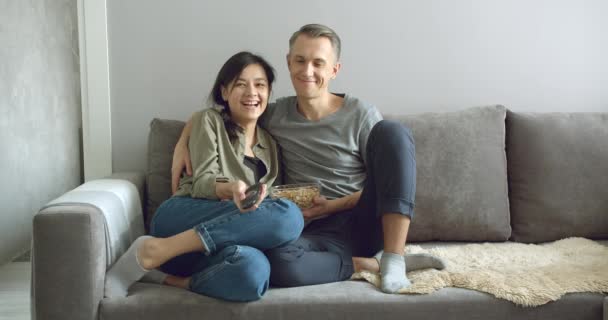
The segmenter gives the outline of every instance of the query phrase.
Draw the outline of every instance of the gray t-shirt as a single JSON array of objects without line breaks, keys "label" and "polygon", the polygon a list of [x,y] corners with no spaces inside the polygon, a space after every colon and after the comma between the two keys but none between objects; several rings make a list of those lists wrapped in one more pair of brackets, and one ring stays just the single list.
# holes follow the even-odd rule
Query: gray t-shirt
[{"label": "gray t-shirt", "polygon": [[383,118],[373,105],[367,104],[356,98],[344,95],[343,105],[338,111],[317,121],[308,120],[297,111],[297,100],[295,96],[278,99],[275,103],[269,105],[260,123],[275,139],[281,148],[281,162],[283,173],[283,180],[285,184],[317,182],[322,186],[321,194],[330,199],[346,196],[362,189],[366,175],[365,154],[368,136],[373,126]]}]

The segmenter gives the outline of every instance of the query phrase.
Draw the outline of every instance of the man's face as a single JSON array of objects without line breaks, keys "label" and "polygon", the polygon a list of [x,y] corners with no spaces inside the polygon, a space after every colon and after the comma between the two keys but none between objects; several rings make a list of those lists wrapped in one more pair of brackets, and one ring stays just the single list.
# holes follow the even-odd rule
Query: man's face
[{"label": "man's face", "polygon": [[298,97],[311,98],[316,98],[328,92],[329,81],[335,78],[340,68],[340,64],[336,60],[336,56],[330,41],[328,38],[322,37],[312,38],[306,35],[300,35],[293,44],[291,51],[287,56],[288,66],[292,83]]}]

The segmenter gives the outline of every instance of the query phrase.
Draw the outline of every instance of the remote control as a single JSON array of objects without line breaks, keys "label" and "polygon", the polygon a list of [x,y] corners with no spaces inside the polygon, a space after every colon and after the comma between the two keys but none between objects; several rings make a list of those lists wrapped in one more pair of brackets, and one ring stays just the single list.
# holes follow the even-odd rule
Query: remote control
[{"label": "remote control", "polygon": [[241,208],[243,209],[247,209],[251,208],[254,204],[258,202],[262,192],[262,184],[258,183],[255,184],[247,188],[245,192],[246,198],[241,201]]}]

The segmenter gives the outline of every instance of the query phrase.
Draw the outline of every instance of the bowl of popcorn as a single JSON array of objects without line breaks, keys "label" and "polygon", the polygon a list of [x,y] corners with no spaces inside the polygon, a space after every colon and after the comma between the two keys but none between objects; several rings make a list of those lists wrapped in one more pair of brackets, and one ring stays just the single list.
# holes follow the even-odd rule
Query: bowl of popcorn
[{"label": "bowl of popcorn", "polygon": [[305,183],[301,184],[292,184],[273,186],[270,191],[270,196],[272,199],[283,198],[290,200],[296,204],[299,208],[304,209],[309,208],[313,206],[313,200],[315,197],[320,195],[320,185],[316,183]]}]

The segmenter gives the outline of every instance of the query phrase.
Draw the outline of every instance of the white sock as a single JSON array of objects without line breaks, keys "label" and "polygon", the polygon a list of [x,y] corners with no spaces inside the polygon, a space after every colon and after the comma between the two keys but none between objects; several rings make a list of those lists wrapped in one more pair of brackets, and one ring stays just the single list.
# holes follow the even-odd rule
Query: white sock
[{"label": "white sock", "polygon": [[141,236],[134,241],[129,248],[115,263],[106,274],[105,283],[105,290],[104,292],[106,297],[126,297],[128,288],[135,282],[142,278],[149,270],[143,268],[139,262],[137,256],[138,250],[146,239],[153,238],[150,236]]},{"label": "white sock", "polygon": [[158,284],[163,284],[168,274],[165,273],[157,269],[152,269],[143,276],[140,280],[142,282]]},{"label": "white sock", "polygon": [[402,288],[408,288],[411,284],[406,275],[406,267],[404,258],[401,255],[383,252],[380,263],[381,281],[381,289],[386,293],[395,293]]},{"label": "white sock", "polygon": [[[421,253],[417,254],[405,254],[404,259],[406,266],[406,272],[408,272],[423,269],[433,268],[439,270],[445,269],[445,264],[443,260],[430,254],[426,253]],[[383,253],[382,249],[374,257],[380,266],[381,261],[381,257]]]}]

